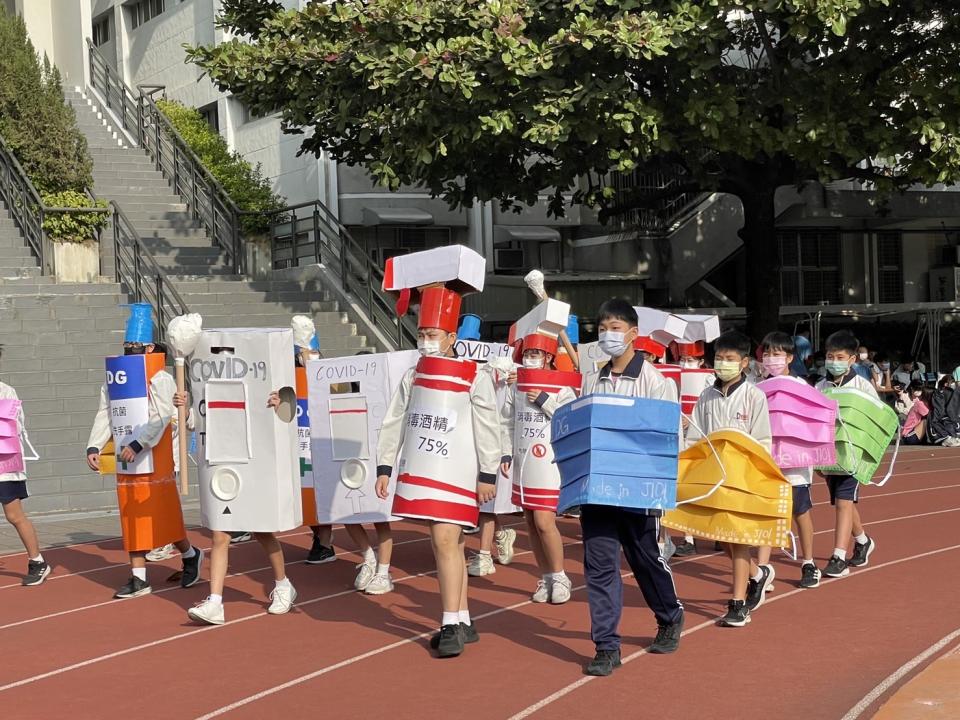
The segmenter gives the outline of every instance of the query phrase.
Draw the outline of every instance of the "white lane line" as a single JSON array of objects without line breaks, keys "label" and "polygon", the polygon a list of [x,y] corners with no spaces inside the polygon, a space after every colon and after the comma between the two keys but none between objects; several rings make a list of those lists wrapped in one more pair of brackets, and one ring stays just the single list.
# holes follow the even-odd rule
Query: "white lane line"
[{"label": "white lane line", "polygon": [[[512,716],[507,720],[524,720],[551,704],[593,681],[598,678],[592,676],[585,676],[524,709]],[[838,581],[844,581],[861,576],[866,573],[883,569],[903,563],[928,557],[942,553],[960,549],[960,545],[953,545],[876,565],[872,565],[864,568],[858,568],[856,572],[841,578],[832,578],[825,580],[824,586],[828,587]],[[707,620],[692,628],[686,630],[682,633],[684,637],[716,624],[716,620]],[[805,592],[805,589],[797,588],[782,595],[766,599],[765,604],[781,600]],[[643,648],[622,659],[624,665],[646,654],[647,650]]]},{"label": "white lane line", "polygon": [[945,647],[960,637],[960,629],[957,629],[923,651],[893,672],[872,690],[843,716],[842,720],[856,720],[880,698],[886,692],[928,659],[939,652]]}]

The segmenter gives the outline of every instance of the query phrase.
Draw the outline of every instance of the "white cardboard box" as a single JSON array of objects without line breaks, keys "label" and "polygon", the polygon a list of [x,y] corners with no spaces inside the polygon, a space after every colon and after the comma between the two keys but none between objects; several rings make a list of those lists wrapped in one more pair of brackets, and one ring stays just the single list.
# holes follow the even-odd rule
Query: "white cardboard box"
[{"label": "white cardboard box", "polygon": [[511,344],[533,334],[540,334],[555,338],[567,327],[571,307],[568,303],[553,299],[547,299],[538,304],[514,323],[510,331],[510,340]]},{"label": "white cardboard box", "polygon": [[660,344],[667,345],[671,342],[683,338],[688,322],[682,317],[656,309],[638,306],[634,308],[638,316],[638,335],[642,337],[649,337]]},{"label": "white cardboard box", "polygon": [[711,342],[717,338],[720,334],[720,324],[719,317],[715,315],[680,315],[686,322],[686,329],[680,341],[691,342],[698,341]]},{"label": "white cardboard box", "polygon": [[311,425],[311,448],[318,521],[322,524],[333,523],[357,524],[390,520],[396,476],[391,477],[390,494],[386,500],[380,500],[375,493],[377,446],[380,429],[391,399],[405,372],[416,364],[420,354],[416,351],[395,352],[316,360],[308,362],[308,406]]},{"label": "white cardboard box", "polygon": [[[206,528],[223,531],[277,532],[296,528],[302,525],[293,334],[291,329],[257,329],[204,330],[197,348],[188,362],[197,419],[197,458],[202,521]],[[280,391],[282,403],[276,410],[267,406],[270,392]]]},{"label": "white cardboard box", "polygon": [[468,247],[461,245],[452,245],[404,255],[388,258],[384,273],[383,290],[396,291],[415,288],[436,283],[445,283],[462,294],[483,291],[487,263],[483,257]]}]

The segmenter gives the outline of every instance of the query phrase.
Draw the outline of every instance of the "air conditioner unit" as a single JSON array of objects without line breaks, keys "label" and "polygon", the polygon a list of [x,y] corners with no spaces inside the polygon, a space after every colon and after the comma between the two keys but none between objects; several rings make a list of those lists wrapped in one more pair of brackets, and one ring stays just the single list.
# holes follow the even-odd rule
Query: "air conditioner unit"
[{"label": "air conditioner unit", "polygon": [[949,267],[960,266],[960,245],[948,245],[940,248],[940,265],[949,266]]},{"label": "air conditioner unit", "polygon": [[949,267],[945,268],[937,268],[929,270],[929,302],[954,302],[960,300],[960,267]]},{"label": "air conditioner unit", "polygon": [[524,258],[524,251],[521,249],[494,249],[494,267],[495,271],[513,271],[525,269]]}]

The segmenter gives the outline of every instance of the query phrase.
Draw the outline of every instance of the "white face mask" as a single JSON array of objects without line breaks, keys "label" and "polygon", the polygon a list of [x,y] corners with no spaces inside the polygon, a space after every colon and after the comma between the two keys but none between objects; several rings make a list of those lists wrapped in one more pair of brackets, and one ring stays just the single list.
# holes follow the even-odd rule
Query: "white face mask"
[{"label": "white face mask", "polygon": [[867,361],[868,359],[868,353],[859,353],[859,360],[863,361]]},{"label": "white face mask", "polygon": [[680,364],[681,368],[686,369],[696,369],[700,367],[699,361],[695,359],[688,359],[686,360],[681,360]]},{"label": "white face mask", "polygon": [[531,369],[539,369],[543,368],[543,358],[537,357],[528,356],[524,356],[522,360],[524,368]]},{"label": "white face mask", "polygon": [[441,341],[427,338],[428,339],[418,340],[417,348],[421,355],[426,356],[441,356]]},{"label": "white face mask", "polygon": [[625,333],[614,331],[599,332],[598,344],[602,352],[613,358],[619,357],[627,351],[628,345],[625,340]]},{"label": "white face mask", "polygon": [[320,358],[320,353],[315,351],[311,351],[308,355],[308,359],[311,360],[319,360]]}]

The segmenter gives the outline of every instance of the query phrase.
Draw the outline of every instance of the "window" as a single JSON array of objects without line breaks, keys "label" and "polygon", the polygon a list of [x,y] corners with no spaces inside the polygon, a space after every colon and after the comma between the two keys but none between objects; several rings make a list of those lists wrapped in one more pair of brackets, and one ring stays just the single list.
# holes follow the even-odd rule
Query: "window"
[{"label": "window", "polygon": [[838,303],[842,301],[841,236],[839,231],[831,229],[815,229],[811,230],[785,230],[777,232],[780,254],[781,300],[784,305],[815,305],[823,303]]},{"label": "window", "polygon": [[198,112],[214,132],[219,132],[219,122],[217,102],[214,102],[197,109]]},{"label": "window", "polygon": [[878,301],[882,303],[902,303],[904,299],[904,290],[902,264],[903,256],[902,236],[900,232],[893,231],[891,232],[879,232],[877,238],[877,267]]},{"label": "window", "polygon": [[110,41],[110,17],[109,13],[102,16],[98,19],[94,21],[92,29],[92,42],[95,47],[100,47]]},{"label": "window", "polygon": [[165,8],[165,0],[138,0],[129,6],[132,28],[136,28],[164,12]]}]

